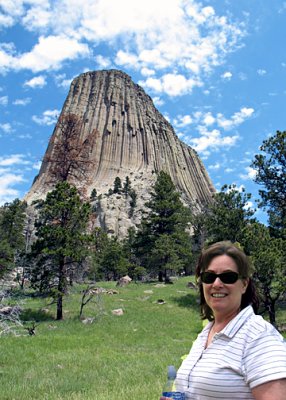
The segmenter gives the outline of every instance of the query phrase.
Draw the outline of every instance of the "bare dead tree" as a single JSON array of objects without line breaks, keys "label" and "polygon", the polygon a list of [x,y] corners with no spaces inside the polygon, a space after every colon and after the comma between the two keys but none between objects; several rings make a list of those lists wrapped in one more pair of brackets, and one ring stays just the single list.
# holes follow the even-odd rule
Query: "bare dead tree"
[{"label": "bare dead tree", "polygon": [[102,313],[102,300],[101,296],[102,292],[100,288],[97,288],[93,286],[88,285],[88,287],[82,292],[82,296],[79,316],[81,320],[83,313],[83,308],[90,302],[96,304],[99,313]]},{"label": "bare dead tree", "polygon": [[54,133],[50,141],[51,152],[48,151],[44,158],[44,163],[48,163],[50,174],[53,180],[57,182],[62,181],[76,180],[77,181],[88,180],[88,172],[92,163],[89,156],[92,148],[95,137],[92,133],[88,138],[83,138],[81,133],[83,129],[83,121],[77,115],[70,113],[66,114],[62,114],[58,120],[55,132],[59,133],[57,135]]},{"label": "bare dead tree", "polygon": [[32,320],[31,326],[24,328],[29,332],[27,333],[31,336],[34,336],[36,333],[36,327],[40,324],[37,324],[33,321]]},{"label": "bare dead tree", "polygon": [[23,334],[24,327],[20,317],[21,311],[22,313],[22,308],[19,304],[15,304],[11,305],[10,302],[11,297],[9,290],[1,287],[0,292],[0,336],[11,334],[15,336],[19,336]]}]

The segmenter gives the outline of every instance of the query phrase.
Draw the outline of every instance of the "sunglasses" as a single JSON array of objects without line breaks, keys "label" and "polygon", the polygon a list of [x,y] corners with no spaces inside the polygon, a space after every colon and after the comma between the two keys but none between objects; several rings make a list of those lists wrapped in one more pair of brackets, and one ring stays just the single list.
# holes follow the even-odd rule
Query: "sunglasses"
[{"label": "sunglasses", "polygon": [[233,271],[229,271],[221,273],[222,274],[217,274],[213,272],[211,272],[205,271],[207,272],[203,272],[200,274],[201,280],[202,282],[208,284],[214,283],[217,277],[218,278],[225,284],[234,284],[240,277],[238,273]]}]

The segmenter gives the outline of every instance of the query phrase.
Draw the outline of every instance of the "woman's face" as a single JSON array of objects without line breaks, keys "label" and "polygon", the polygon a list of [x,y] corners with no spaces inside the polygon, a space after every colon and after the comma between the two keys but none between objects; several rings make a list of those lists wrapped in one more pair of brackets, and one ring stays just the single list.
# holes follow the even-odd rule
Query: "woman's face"
[{"label": "woman's face", "polygon": [[[203,291],[206,302],[213,312],[215,319],[219,316],[223,318],[231,318],[239,312],[240,308],[242,294],[245,293],[247,287],[248,281],[247,279],[238,279],[234,284],[227,284],[222,282],[218,276],[213,283],[203,283]],[[213,272],[217,274],[230,271],[239,272],[235,262],[229,255],[221,255],[213,258],[207,269],[208,272]]]}]

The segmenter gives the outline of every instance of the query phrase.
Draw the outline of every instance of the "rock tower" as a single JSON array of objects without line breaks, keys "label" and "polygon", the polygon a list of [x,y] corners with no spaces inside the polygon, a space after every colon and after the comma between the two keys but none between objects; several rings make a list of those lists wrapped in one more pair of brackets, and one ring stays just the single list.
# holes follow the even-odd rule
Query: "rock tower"
[{"label": "rock tower", "polygon": [[[118,70],[105,70],[84,73],[73,80],[66,100],[44,157],[40,171],[25,199],[29,203],[46,195],[56,183],[56,172],[59,173],[61,162],[67,180],[77,186],[83,196],[88,199],[94,188],[97,192],[96,207],[97,213],[96,224],[119,236],[125,236],[129,227],[138,224],[144,211],[144,204],[148,200],[151,187],[156,179],[156,175],[161,169],[169,174],[181,195],[183,201],[198,210],[205,204],[210,202],[214,189],[206,170],[196,152],[190,147],[179,140],[170,124],[155,107],[151,99],[139,85],[135,84],[127,74]],[[132,188],[137,196],[136,208],[130,217],[130,198],[121,194],[110,194],[117,176],[123,183],[128,176]],[[76,134],[63,138],[70,115],[75,126]],[[64,143],[70,139],[75,143]]]}]

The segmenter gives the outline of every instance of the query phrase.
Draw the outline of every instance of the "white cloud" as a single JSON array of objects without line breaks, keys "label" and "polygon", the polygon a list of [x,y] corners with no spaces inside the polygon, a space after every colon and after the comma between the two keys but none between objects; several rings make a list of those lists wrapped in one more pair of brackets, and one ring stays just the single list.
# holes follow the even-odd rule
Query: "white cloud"
[{"label": "white cloud", "polygon": [[[14,17],[14,18],[21,15],[23,12],[23,0],[0,0],[0,4],[3,11],[12,17]],[[31,3],[33,4],[35,1],[32,0]]]},{"label": "white cloud", "polygon": [[[152,36],[150,32],[154,32],[154,35],[162,30],[162,23],[169,28],[172,21],[177,22],[181,20],[181,1],[177,0],[168,1],[164,0],[146,0],[143,2],[131,0],[123,0],[119,1],[115,0],[108,1],[104,0],[92,1],[94,0],[86,0],[82,6],[81,15],[74,15],[74,10],[70,12],[73,28],[75,23],[80,24],[79,33],[88,40],[109,40],[119,35],[134,34],[137,36],[134,38],[138,43],[143,40],[147,35],[151,40]],[[58,13],[61,11],[58,6]],[[73,3],[77,6],[77,1]],[[154,36],[152,41],[154,43]]]},{"label": "white cloud", "polygon": [[253,108],[242,107],[240,111],[235,113],[230,119],[226,119],[221,113],[217,114],[217,120],[218,126],[224,128],[222,129],[228,130],[232,129],[237,126],[243,123],[244,121],[252,116],[254,112]]},{"label": "white cloud", "polygon": [[[210,112],[197,111],[190,115],[182,117],[181,115],[177,116],[173,121],[173,124],[177,127],[181,128],[188,124],[192,123],[197,125],[199,131],[203,134],[207,131],[208,127],[212,126],[216,126],[225,130],[229,130],[234,128],[243,123],[244,121],[252,116],[254,112],[253,108],[242,107],[239,111],[233,114],[229,120],[221,112],[214,115]],[[216,128],[212,131],[215,132]]]},{"label": "white cloud", "polygon": [[257,174],[257,171],[254,169],[250,167],[246,167],[245,170],[245,174],[241,174],[239,175],[241,179],[246,180],[254,180]]},{"label": "white cloud", "polygon": [[32,167],[34,167],[32,168],[36,170],[39,171],[42,163],[43,162],[39,161],[35,163],[34,163]]},{"label": "white cloud", "polygon": [[60,111],[55,109],[56,110],[48,110],[44,111],[41,117],[34,115],[32,116],[32,120],[36,123],[40,125],[51,125],[55,124],[57,120],[59,115],[60,115]]},{"label": "white cloud", "polygon": [[244,72],[243,74],[242,72],[238,74],[239,79],[242,81],[244,81],[248,79],[248,77]]},{"label": "white cloud", "polygon": [[280,5],[280,9],[277,11],[280,13],[284,13],[286,10],[286,2],[285,1]]},{"label": "white cloud", "polygon": [[232,73],[230,72],[226,72],[220,76],[222,77],[222,78],[226,80],[230,80],[232,77]]},{"label": "white cloud", "polygon": [[200,86],[203,84],[199,80],[190,78],[191,79],[187,79],[184,75],[178,74],[166,74],[159,78],[154,78],[150,77],[145,81],[140,81],[139,84],[148,89],[151,89],[159,93],[165,93],[170,96],[175,96],[182,95],[187,93],[191,93],[193,88],[196,86]]},{"label": "white cloud", "polygon": [[23,140],[28,139],[32,139],[32,135],[28,133],[26,134],[21,134],[17,135],[17,138],[21,139],[25,139]]},{"label": "white cloud", "polygon": [[209,131],[203,126],[199,126],[198,128],[201,134],[201,136],[197,138],[191,138],[189,141],[192,147],[197,151],[207,157],[212,151],[217,151],[221,149],[228,149],[232,147],[236,144],[239,139],[239,135],[236,134],[232,136],[223,136],[218,129],[214,129]]},{"label": "white cloud", "polygon": [[208,168],[211,170],[219,170],[221,168],[221,164],[217,162],[216,164],[212,165],[211,164]]},{"label": "white cloud", "polygon": [[[5,6],[4,15],[22,23],[24,28],[40,35],[38,41],[30,50],[22,54],[3,48],[0,52],[0,71],[28,69],[34,72],[60,69],[64,62],[90,56],[92,48],[104,42],[110,46],[114,62],[119,66],[123,66],[142,71],[143,76],[153,76],[158,82],[146,80],[146,87],[175,96],[191,92],[194,86],[201,84],[205,75],[211,73],[214,68],[224,63],[228,54],[237,48],[244,33],[240,25],[232,22],[226,17],[217,15],[213,7],[203,7],[197,0],[147,0],[143,2],[131,0],[86,0],[80,4],[75,0],[60,0],[52,3],[42,0],[29,0],[28,4],[23,0],[16,0],[18,11],[13,11],[11,6]],[[103,68],[109,67],[109,59],[97,52],[96,62]],[[158,70],[156,79],[153,73],[154,69]],[[164,67],[164,75],[159,74]]]},{"label": "white cloud", "polygon": [[50,10],[50,6],[49,2],[39,0],[41,1],[34,1],[35,5],[28,9],[22,21],[24,26],[29,30],[38,30],[40,31],[46,28],[52,23],[51,19],[53,15],[52,14]]},{"label": "white cloud", "polygon": [[10,123],[5,123],[1,124],[0,122],[0,129],[5,133],[11,133],[13,131],[12,127]]},{"label": "white cloud", "polygon": [[0,173],[0,204],[3,204],[7,202],[10,202],[18,196],[19,196],[19,191],[13,188],[14,185],[21,183],[25,181],[22,175],[9,172],[10,171],[5,171],[1,170]]},{"label": "white cloud", "polygon": [[0,204],[11,201],[19,195],[19,191],[13,188],[16,185],[20,183],[25,182],[25,180],[21,172],[17,173],[11,171],[11,167],[15,167],[17,165],[29,165],[30,163],[23,154],[13,154],[9,156],[4,156],[0,157]]},{"label": "white cloud", "polygon": [[245,210],[254,210],[255,207],[253,202],[252,201],[248,201],[248,203],[247,201],[244,207]]},{"label": "white cloud", "polygon": [[[226,190],[226,193],[230,193],[234,190],[236,190],[241,193],[245,190],[245,189],[244,185],[236,186],[238,185],[234,182],[230,185],[231,187]],[[232,187],[233,185],[234,187],[234,188]]]},{"label": "white cloud", "polygon": [[13,68],[13,64],[14,58],[15,47],[13,43],[0,43],[0,73],[4,73],[5,74],[8,70]]},{"label": "white cloud", "polygon": [[266,74],[268,72],[266,70],[262,69],[258,69],[257,71],[258,75],[262,76]]},{"label": "white cloud", "polygon": [[[230,119],[226,119],[222,113],[214,115],[210,112],[196,111],[190,115],[183,116],[179,115],[173,119],[172,123],[174,127],[183,130],[178,135],[181,139],[192,146],[200,154],[203,159],[207,159],[211,152],[216,152],[220,150],[228,150],[232,147],[235,146],[240,138],[239,134],[236,132],[232,135],[223,136],[221,129],[228,130],[235,128],[253,115],[255,109],[243,107],[238,112],[234,113]],[[193,125],[192,131],[195,132],[195,131],[199,132],[200,136],[196,137],[191,136],[186,128],[189,124]]]},{"label": "white cloud", "polygon": [[27,86],[33,88],[41,88],[45,86],[47,82],[46,81],[46,77],[42,75],[35,77],[29,80],[24,82],[24,86]]},{"label": "white cloud", "polygon": [[0,105],[3,106],[7,106],[8,102],[8,96],[3,96],[1,97],[0,98]]},{"label": "white cloud", "polygon": [[171,123],[171,119],[169,114],[167,113],[169,112],[165,112],[163,115],[166,120],[170,123]]},{"label": "white cloud", "polygon": [[203,123],[207,126],[213,125],[215,123],[215,119],[211,113],[209,112],[205,114],[203,118]]},{"label": "white cloud", "polygon": [[31,98],[25,98],[21,99],[16,99],[13,103],[14,105],[19,106],[25,106],[31,102]]},{"label": "white cloud", "polygon": [[68,78],[67,79],[66,74],[59,74],[54,77],[55,79],[56,85],[65,89],[69,89],[71,83],[74,78],[75,77]]},{"label": "white cloud", "polygon": [[55,70],[60,68],[63,61],[76,59],[80,56],[87,56],[90,54],[87,45],[79,43],[76,39],[69,38],[63,35],[64,36],[50,36],[46,37],[40,36],[39,41],[29,53],[25,53],[17,58],[16,64],[18,69],[29,69],[35,72],[51,69]]},{"label": "white cloud", "polygon": [[151,76],[155,75],[155,70],[144,67],[141,70],[141,74],[144,76]]},{"label": "white cloud", "polygon": [[158,105],[158,107],[163,105],[165,104],[164,100],[159,97],[155,96],[154,98],[153,96],[153,102],[157,107]]},{"label": "white cloud", "polygon": [[111,62],[109,58],[108,57],[104,57],[101,55],[99,55],[95,57],[95,59],[99,67],[100,68],[105,69],[110,67],[111,66]]},{"label": "white cloud", "polygon": [[5,28],[7,28],[12,26],[14,22],[12,17],[11,16],[7,16],[6,14],[6,16],[2,14],[0,14],[0,27]]},{"label": "white cloud", "polygon": [[38,72],[46,70],[55,70],[61,68],[63,62],[67,60],[73,60],[79,57],[88,57],[90,53],[88,46],[79,42],[77,39],[71,38],[64,35],[58,36],[51,35],[46,37],[40,36],[37,44],[33,47],[31,51],[22,54],[16,55],[14,47],[12,45],[4,47],[3,44],[0,50],[0,70],[4,73],[11,69],[17,70],[28,69],[34,72]]},{"label": "white cloud", "polygon": [[21,154],[12,154],[11,156],[7,157],[0,157],[0,166],[3,167],[12,166],[18,164],[23,164],[27,165],[31,163],[30,162],[25,160],[25,156]]},{"label": "white cloud", "polygon": [[115,63],[119,65],[132,67],[133,66],[137,64],[138,57],[135,55],[122,50],[119,50],[116,55],[115,59]]},{"label": "white cloud", "polygon": [[173,124],[176,128],[180,128],[185,127],[191,124],[193,121],[190,115],[185,115],[183,116],[179,115],[178,117],[173,120]]}]

